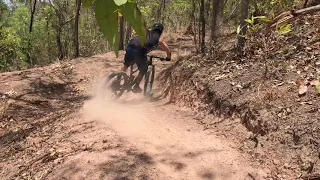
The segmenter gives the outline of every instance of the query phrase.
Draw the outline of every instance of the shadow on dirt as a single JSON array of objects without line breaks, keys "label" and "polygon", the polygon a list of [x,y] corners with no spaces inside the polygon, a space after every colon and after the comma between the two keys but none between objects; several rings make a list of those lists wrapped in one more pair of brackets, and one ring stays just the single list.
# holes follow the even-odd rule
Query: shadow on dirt
[{"label": "shadow on dirt", "polygon": [[[105,179],[125,180],[134,179],[153,179],[160,176],[161,178],[161,170],[158,170],[159,167],[165,167],[166,171],[173,172],[170,174],[164,174],[171,177],[175,172],[177,176],[187,170],[188,165],[183,162],[192,159],[196,159],[200,157],[197,157],[207,152],[195,152],[173,153],[165,152],[155,155],[153,155],[126,147],[126,142],[120,141],[120,144],[109,148],[103,148],[103,151],[94,148],[85,152],[80,152],[79,156],[72,158],[72,160],[62,166],[57,168],[52,174],[54,179],[55,177],[64,178],[78,178]],[[210,180],[215,178],[215,173],[209,169],[205,169],[195,173],[197,173],[200,179],[206,179]],[[118,152],[115,154],[112,152]]]},{"label": "shadow on dirt", "polygon": [[166,97],[162,94],[158,95],[156,95],[148,97],[144,97],[132,99],[121,99],[116,101],[116,103],[127,105],[140,105],[144,103],[152,103],[160,101],[164,99]]},{"label": "shadow on dirt", "polygon": [[100,165],[100,168],[102,172],[100,179],[103,179],[111,176],[118,180],[127,179],[137,178],[138,179],[150,179],[149,176],[150,172],[148,172],[150,167],[148,166],[153,166],[154,164],[152,157],[145,153],[139,153],[132,150],[128,150],[125,156],[120,156],[106,163]]},{"label": "shadow on dirt", "polygon": [[15,142],[16,142],[20,141],[24,139],[34,130],[35,130],[36,127],[33,127],[29,128],[14,132],[10,131],[10,132],[0,137],[0,147],[4,147],[14,141]]},{"label": "shadow on dirt", "polygon": [[202,179],[207,180],[211,180],[215,179],[215,176],[212,172],[208,171],[204,171],[206,172],[199,173],[199,175],[201,178]]},{"label": "shadow on dirt", "polygon": [[[109,137],[106,136],[105,140],[98,142],[94,145],[76,153],[76,155],[71,158],[66,159],[64,163],[60,166],[57,166],[53,172],[49,174],[50,179],[89,179],[150,179],[151,174],[155,163],[153,159],[149,154],[138,151],[128,147],[126,142],[119,138]],[[88,126],[91,122],[80,124],[75,128],[82,132],[74,131],[73,135],[86,133],[86,137],[93,140],[102,134],[96,132],[106,133],[105,129],[94,129],[94,131],[87,128],[83,129],[83,126]],[[88,137],[92,135],[94,137]],[[108,138],[114,138],[112,140]]]},{"label": "shadow on dirt", "polygon": [[[89,98],[88,96],[80,95],[73,85],[74,83],[70,82],[66,83],[58,83],[38,79],[29,84],[29,89],[22,90],[24,93],[16,95],[9,95],[0,93],[0,97],[3,97],[5,101],[11,100],[11,102],[8,106],[5,112],[3,112],[1,125],[3,128],[4,132],[0,137],[0,147],[4,148],[10,144],[22,142],[27,137],[36,130],[40,130],[45,126],[56,122],[59,117],[66,116],[74,111],[71,110],[81,106],[83,101]],[[16,151],[7,149],[1,158],[14,155]],[[20,127],[14,131],[9,127]]]},{"label": "shadow on dirt", "polygon": [[49,82],[41,80],[39,80],[30,83],[30,89],[25,90],[24,89],[25,93],[14,96],[10,96],[6,95],[0,93],[0,96],[4,96],[5,98],[14,100],[6,113],[7,117],[16,120],[20,120],[24,121],[30,118],[34,119],[39,118],[46,116],[50,113],[57,111],[79,107],[81,106],[83,101],[89,99],[89,96],[80,95],[76,89],[73,86],[74,83],[63,83]]}]

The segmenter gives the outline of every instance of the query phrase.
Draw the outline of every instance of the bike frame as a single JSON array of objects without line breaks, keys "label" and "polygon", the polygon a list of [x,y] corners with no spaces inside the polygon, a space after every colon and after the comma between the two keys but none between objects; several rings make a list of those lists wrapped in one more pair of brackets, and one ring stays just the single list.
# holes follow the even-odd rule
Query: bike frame
[{"label": "bike frame", "polygon": [[[118,98],[126,91],[128,92],[132,91],[132,87],[134,84],[135,75],[134,74],[140,69],[135,69],[133,68],[135,63],[130,66],[130,73],[129,75],[125,72],[122,71],[114,72],[108,76],[106,83],[106,84],[112,80],[114,77],[118,78],[116,80],[112,81],[111,86],[116,94],[116,98]],[[147,55],[147,66],[148,68],[146,73],[144,76],[145,81],[144,86],[144,96],[149,95],[152,89],[152,85],[154,80],[155,70],[155,65],[153,65],[153,59],[156,58],[160,59],[162,61],[166,60],[165,58],[154,56]],[[124,84],[122,85],[120,84],[122,80],[124,80]],[[119,94],[115,92],[119,91]],[[145,90],[148,89],[148,91]]]},{"label": "bike frame", "polygon": [[[134,74],[138,71],[139,71],[137,67],[137,69],[134,69],[133,65],[134,67],[135,63],[130,66],[130,71],[128,84],[127,88],[126,88],[128,92],[131,91],[132,85],[133,87],[134,82],[133,82],[135,78]],[[160,59],[162,61],[166,59],[164,58],[156,56],[148,55],[147,56],[147,67],[152,66],[154,69],[155,67],[155,65],[153,65],[153,59],[156,58]]]}]

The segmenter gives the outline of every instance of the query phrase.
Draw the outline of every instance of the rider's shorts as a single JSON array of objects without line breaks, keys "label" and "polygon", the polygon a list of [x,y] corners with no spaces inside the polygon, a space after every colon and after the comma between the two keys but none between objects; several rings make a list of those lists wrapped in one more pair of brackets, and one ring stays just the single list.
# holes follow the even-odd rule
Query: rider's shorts
[{"label": "rider's shorts", "polygon": [[135,63],[136,63],[140,72],[145,73],[147,72],[147,59],[146,55],[145,55],[137,50],[133,47],[129,45],[126,48],[126,52],[124,60],[124,64],[127,66],[129,66]]}]

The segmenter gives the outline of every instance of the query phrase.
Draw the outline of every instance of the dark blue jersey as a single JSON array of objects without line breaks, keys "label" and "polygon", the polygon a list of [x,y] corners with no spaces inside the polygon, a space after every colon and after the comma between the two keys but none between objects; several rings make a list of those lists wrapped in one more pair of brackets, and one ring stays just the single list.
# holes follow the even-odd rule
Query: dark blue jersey
[{"label": "dark blue jersey", "polygon": [[140,52],[144,54],[146,54],[150,52],[158,47],[159,40],[161,35],[158,31],[152,31],[148,30],[147,33],[146,41],[144,45],[144,47],[141,43],[138,37],[138,36],[133,37],[129,42],[128,45],[129,45],[134,48]]}]

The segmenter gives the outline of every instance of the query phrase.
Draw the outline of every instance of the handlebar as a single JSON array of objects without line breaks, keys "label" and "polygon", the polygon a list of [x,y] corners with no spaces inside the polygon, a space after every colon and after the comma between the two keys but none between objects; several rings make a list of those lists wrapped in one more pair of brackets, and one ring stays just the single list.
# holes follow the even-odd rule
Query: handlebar
[{"label": "handlebar", "polygon": [[146,55],[151,58],[156,58],[161,60],[162,61],[170,61],[170,59],[165,58],[153,55]]}]

